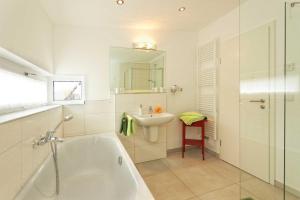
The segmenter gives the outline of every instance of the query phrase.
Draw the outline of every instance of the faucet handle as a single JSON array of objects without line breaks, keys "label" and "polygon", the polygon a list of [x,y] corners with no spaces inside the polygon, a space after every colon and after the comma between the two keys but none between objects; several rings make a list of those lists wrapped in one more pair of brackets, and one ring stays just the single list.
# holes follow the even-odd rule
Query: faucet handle
[{"label": "faucet handle", "polygon": [[60,143],[64,142],[64,139],[59,137],[52,137],[50,141],[53,142],[60,142]]},{"label": "faucet handle", "polygon": [[45,140],[51,140],[51,139],[53,136],[55,132],[56,131],[54,131],[50,130],[52,131],[47,131],[46,134],[45,138],[47,139]]},{"label": "faucet handle", "polygon": [[36,149],[37,146],[39,146],[39,140],[35,139],[32,141],[32,148],[35,149]]},{"label": "faucet handle", "polygon": [[38,146],[40,146],[46,144],[48,140],[47,139],[47,134],[46,136],[42,135],[40,135],[38,139],[34,139],[32,143],[32,148],[34,149]]}]

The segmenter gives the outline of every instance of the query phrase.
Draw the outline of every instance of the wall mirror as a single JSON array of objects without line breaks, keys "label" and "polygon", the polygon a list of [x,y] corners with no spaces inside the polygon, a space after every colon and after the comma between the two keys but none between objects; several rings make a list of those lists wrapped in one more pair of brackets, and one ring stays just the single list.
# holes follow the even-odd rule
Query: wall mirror
[{"label": "wall mirror", "polygon": [[110,70],[111,68],[110,79],[111,91],[114,93],[123,93],[154,92],[164,92],[165,61],[165,52],[156,50],[146,50],[115,47],[110,48]]}]

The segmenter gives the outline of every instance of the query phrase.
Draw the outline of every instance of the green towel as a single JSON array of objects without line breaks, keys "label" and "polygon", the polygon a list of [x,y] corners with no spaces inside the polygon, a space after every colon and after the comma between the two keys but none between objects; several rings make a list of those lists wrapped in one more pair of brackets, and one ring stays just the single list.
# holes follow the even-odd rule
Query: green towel
[{"label": "green towel", "polygon": [[186,125],[190,125],[194,123],[195,122],[200,121],[206,119],[207,119],[207,117],[200,113],[194,112],[184,112],[186,113],[182,113],[180,116],[180,118]]},{"label": "green towel", "polygon": [[127,132],[126,136],[131,136],[134,132],[134,121],[132,117],[128,115],[127,116]]},{"label": "green towel", "polygon": [[120,134],[124,134],[126,136],[127,135],[128,123],[128,119],[125,113],[123,113],[121,121],[120,132],[119,130]]},{"label": "green towel", "polygon": [[131,136],[134,132],[134,120],[131,116],[126,114],[127,113],[123,113],[121,121],[120,132],[119,130],[120,134],[124,134],[126,136]]}]

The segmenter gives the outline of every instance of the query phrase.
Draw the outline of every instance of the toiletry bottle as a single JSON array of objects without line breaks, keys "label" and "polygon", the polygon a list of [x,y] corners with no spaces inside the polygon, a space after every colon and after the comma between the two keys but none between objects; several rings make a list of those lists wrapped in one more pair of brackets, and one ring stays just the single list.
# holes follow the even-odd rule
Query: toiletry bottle
[{"label": "toiletry bottle", "polygon": [[138,114],[141,115],[143,114],[142,109],[143,109],[143,105],[141,104],[140,103],[139,110]]}]

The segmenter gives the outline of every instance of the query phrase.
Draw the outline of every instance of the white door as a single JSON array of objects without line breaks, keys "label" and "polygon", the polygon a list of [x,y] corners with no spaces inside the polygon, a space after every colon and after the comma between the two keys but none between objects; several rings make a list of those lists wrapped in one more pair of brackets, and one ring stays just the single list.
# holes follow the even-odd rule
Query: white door
[{"label": "white door", "polygon": [[270,25],[265,25],[245,33],[240,36],[240,167],[247,172],[267,182],[270,182],[270,137],[270,105],[271,83],[270,75],[272,67],[272,53],[273,41],[271,35],[271,31],[274,31]]}]

